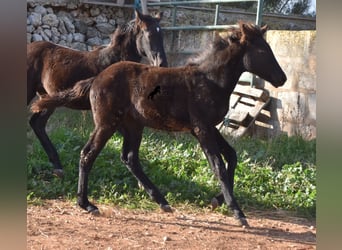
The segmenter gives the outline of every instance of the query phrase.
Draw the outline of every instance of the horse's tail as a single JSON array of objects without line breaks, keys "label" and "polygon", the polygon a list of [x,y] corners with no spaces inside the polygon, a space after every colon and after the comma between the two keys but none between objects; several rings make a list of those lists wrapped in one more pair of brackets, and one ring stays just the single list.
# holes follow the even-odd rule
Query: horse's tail
[{"label": "horse's tail", "polygon": [[42,111],[46,109],[50,109],[62,106],[77,108],[84,109],[90,109],[89,94],[90,88],[95,78],[96,77],[92,77],[87,79],[79,81],[72,87],[74,88],[64,90],[53,95],[44,95],[34,102],[32,104],[30,108],[32,112],[37,113]]}]

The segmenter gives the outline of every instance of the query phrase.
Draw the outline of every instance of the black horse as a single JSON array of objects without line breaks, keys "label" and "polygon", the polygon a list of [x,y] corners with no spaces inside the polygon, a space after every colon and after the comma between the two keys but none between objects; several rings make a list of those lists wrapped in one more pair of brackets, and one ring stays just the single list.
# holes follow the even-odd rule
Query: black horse
[{"label": "black horse", "polygon": [[[136,18],[125,25],[118,27],[113,35],[109,45],[100,47],[90,52],[74,50],[45,41],[35,42],[27,45],[27,106],[37,94],[41,95],[45,94],[52,95],[69,88],[72,88],[77,81],[95,76],[108,66],[114,63],[125,60],[139,62],[143,56],[146,57],[151,65],[167,67],[167,61],[164,49],[163,42],[162,31],[159,25],[162,15],[160,12],[155,18],[149,15],[144,15],[136,11]],[[54,111],[54,107],[44,111],[33,114],[30,120],[30,124],[54,167],[54,173],[59,176],[63,176],[63,171],[57,151],[51,142],[45,130],[46,124],[49,118]],[[85,107],[74,107],[82,109],[90,109],[89,104]]]},{"label": "black horse", "polygon": [[[253,73],[270,82],[276,87],[282,86],[287,78],[274,56],[270,47],[263,37],[268,27],[260,27],[246,23],[240,23],[238,28],[228,29],[228,35],[224,38],[217,34],[210,48],[194,59],[187,66],[172,68],[159,68],[131,62],[120,62],[109,67],[103,71],[96,77],[77,83],[74,88],[53,97],[49,96],[40,100],[33,104],[32,108],[34,112],[40,112],[46,108],[56,107],[67,103],[71,104],[84,98],[81,90],[88,92],[95,126],[94,130],[80,154],[78,192],[78,203],[81,207],[90,212],[98,212],[98,208],[88,201],[88,177],[93,164],[96,158],[114,132],[119,131],[124,137],[121,159],[127,167],[142,185],[153,200],[157,202],[164,211],[171,211],[169,204],[157,188],[144,173],[139,160],[139,149],[142,137],[143,128],[147,126],[156,129],[168,131],[180,131],[189,132],[197,138],[213,170],[221,185],[222,194],[217,197],[218,201],[223,197],[228,206],[242,225],[249,225],[233,194],[234,176],[237,160],[236,152],[222,136],[216,127],[223,119],[229,108],[229,98],[238,81],[241,74],[245,71]],[[229,166],[225,166],[224,159]]]}]

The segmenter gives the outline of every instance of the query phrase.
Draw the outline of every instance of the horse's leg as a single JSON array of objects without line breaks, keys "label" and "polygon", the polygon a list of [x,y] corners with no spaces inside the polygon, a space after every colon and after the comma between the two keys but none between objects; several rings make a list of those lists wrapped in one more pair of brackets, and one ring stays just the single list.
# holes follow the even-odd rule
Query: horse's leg
[{"label": "horse's leg", "polygon": [[[237,155],[235,149],[229,145],[229,144],[223,137],[220,133],[219,130],[215,129],[217,143],[218,143],[220,150],[220,151],[224,158],[227,163],[227,167],[229,179],[229,183],[231,186],[232,192],[234,189],[234,183],[235,169],[237,165]],[[224,198],[222,193],[220,193],[212,199],[211,203],[212,205],[212,209],[214,209],[217,207],[222,205],[224,201]]]},{"label": "horse's leg", "polygon": [[198,140],[207,158],[209,163],[213,170],[220,183],[222,192],[225,200],[228,206],[234,213],[234,217],[238,220],[241,225],[248,225],[246,218],[244,214],[240,208],[233,194],[232,186],[230,185],[229,180],[228,172],[226,168],[223,160],[221,156],[220,148],[220,144],[216,140],[217,136],[214,128],[202,127],[197,127],[191,132]]},{"label": "horse's leg", "polygon": [[79,169],[78,192],[77,193],[78,205],[89,212],[95,214],[99,213],[98,208],[94,205],[89,202],[88,197],[88,179],[89,173],[96,158],[108,140],[113,134],[115,131],[115,126],[96,126],[90,138],[87,143],[83,148],[80,155]]},{"label": "horse's leg", "polygon": [[143,127],[134,125],[126,126],[120,129],[120,133],[123,135],[124,139],[121,157],[122,161],[139,182],[143,186],[145,190],[151,198],[153,200],[158,203],[161,209],[166,212],[172,212],[172,210],[165,198],[158,189],[151,181],[143,171],[142,167],[139,160],[139,149],[142,138]]},{"label": "horse's leg", "polygon": [[50,162],[53,164],[54,168],[54,174],[58,176],[59,177],[63,177],[63,168],[60,161],[58,154],[55,148],[49,138],[46,132],[45,128],[48,120],[51,115],[54,111],[56,109],[49,109],[38,113],[34,113],[31,117],[29,123],[40,142],[46,153],[48,157]]}]

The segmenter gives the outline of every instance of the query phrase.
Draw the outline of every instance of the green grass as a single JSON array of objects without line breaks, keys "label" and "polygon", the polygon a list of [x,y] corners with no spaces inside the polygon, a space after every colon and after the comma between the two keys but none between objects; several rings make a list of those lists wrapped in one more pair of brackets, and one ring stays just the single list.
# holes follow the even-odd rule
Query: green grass
[{"label": "green grass", "polygon": [[[316,140],[306,141],[299,137],[280,136],[271,140],[265,140],[244,137],[231,142],[238,154],[238,165],[236,171],[234,192],[240,204],[244,210],[264,209],[281,209],[294,212],[302,216],[315,217],[316,203],[316,150]],[[197,142],[191,135],[159,132],[146,128],[140,150],[140,158],[145,172],[167,198],[171,205],[180,205],[184,204],[197,207],[206,207],[210,202],[211,198],[219,192],[219,186]],[[27,197],[28,203],[38,203],[43,199],[52,199],[60,197],[72,200],[76,199],[79,154],[93,128],[93,124],[89,112],[83,112],[61,109],[51,117],[48,128],[50,136],[59,153],[65,172],[65,176],[62,180],[51,175],[52,167],[48,160],[46,155],[30,128],[27,129],[28,145],[27,152],[28,176]],[[155,209],[157,206],[139,186],[134,178],[120,161],[120,154],[122,139],[119,134],[115,134],[109,141],[96,160],[90,175],[89,186],[89,197],[99,203],[116,204],[131,208]],[[224,205],[220,211],[229,213]]]}]

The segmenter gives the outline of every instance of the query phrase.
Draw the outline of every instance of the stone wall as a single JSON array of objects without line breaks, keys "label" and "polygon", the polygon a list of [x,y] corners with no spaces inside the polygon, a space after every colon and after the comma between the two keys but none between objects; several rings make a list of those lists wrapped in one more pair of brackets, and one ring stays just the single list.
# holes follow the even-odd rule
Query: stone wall
[{"label": "stone wall", "polygon": [[289,135],[301,135],[306,139],[316,138],[316,31],[267,31],[267,39],[270,45],[273,49],[277,58],[287,75],[288,79],[285,85],[280,88],[273,88],[271,84],[266,83],[265,88],[269,90],[273,99],[269,109],[271,119],[269,123],[271,125],[273,132],[268,131],[269,134],[277,134],[281,131],[285,132]]},{"label": "stone wall", "polygon": [[79,5],[70,3],[66,4],[62,0],[62,3],[56,3],[52,5],[48,4],[39,4],[36,2],[28,2],[27,7],[27,43],[43,40],[80,50],[91,50],[98,45],[108,44],[110,40],[110,36],[118,25],[126,23],[133,18],[133,9],[108,7],[99,5],[87,5],[89,4]]},{"label": "stone wall", "polygon": [[[282,133],[286,133],[290,135],[300,135],[307,139],[316,138],[316,38],[315,23],[302,21],[298,22],[278,19],[267,24],[276,28],[288,26],[286,27],[293,30],[268,30],[267,39],[274,52],[277,59],[287,75],[288,80],[284,87],[276,89],[269,84],[259,80],[257,83],[269,91],[272,97],[271,101],[266,110],[264,110],[249,132],[254,135],[270,137]],[[60,0],[47,1],[29,0],[27,4],[27,42],[45,40],[80,50],[91,50],[95,46],[108,43],[110,35],[114,30],[116,25],[125,23],[133,18],[133,9],[99,5],[81,4],[76,0],[72,1]],[[209,44],[212,37],[213,31],[168,31],[164,30],[164,41],[170,67],[183,65],[189,56],[202,50]],[[177,15],[177,23],[186,25],[197,24],[211,24],[211,15],[206,21],[198,11],[179,11]],[[227,24],[239,19],[245,19],[253,21],[253,16],[244,17],[221,13],[219,23]],[[170,10],[165,10],[161,26],[170,26],[171,14]]]}]

